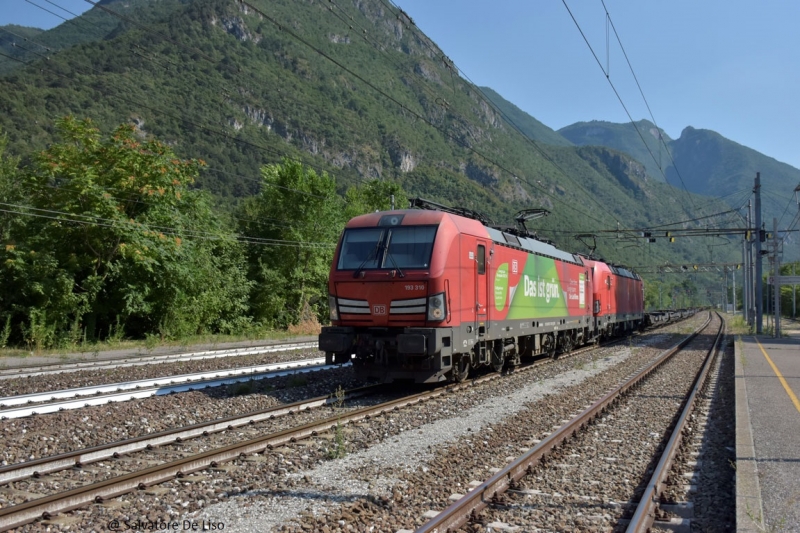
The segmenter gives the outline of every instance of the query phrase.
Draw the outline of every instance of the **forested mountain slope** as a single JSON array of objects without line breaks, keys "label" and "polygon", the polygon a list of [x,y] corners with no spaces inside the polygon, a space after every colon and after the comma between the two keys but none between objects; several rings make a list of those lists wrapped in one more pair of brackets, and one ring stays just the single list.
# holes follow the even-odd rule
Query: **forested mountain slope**
[{"label": "forested mountain slope", "polygon": [[[664,143],[657,142],[659,131],[652,123],[644,120],[636,123],[638,130],[631,124],[619,124],[597,121],[577,123],[561,129],[559,133],[577,145],[586,146],[603,146],[628,153],[645,165],[649,176],[667,182],[677,189],[708,196],[722,198],[733,208],[741,207],[752,190],[756,173],[760,171],[762,182],[762,214],[770,230],[774,216],[786,223],[791,219],[785,217],[787,206],[791,204],[793,190],[800,182],[800,170],[728,139],[713,131],[688,127],[684,129],[678,139],[671,140],[662,132]],[[652,152],[647,152],[638,134],[644,135]]]}]

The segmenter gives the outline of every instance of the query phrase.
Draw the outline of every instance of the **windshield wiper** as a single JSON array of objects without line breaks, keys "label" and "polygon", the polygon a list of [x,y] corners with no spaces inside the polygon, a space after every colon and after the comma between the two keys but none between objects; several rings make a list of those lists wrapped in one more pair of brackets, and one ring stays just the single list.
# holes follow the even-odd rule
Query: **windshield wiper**
[{"label": "windshield wiper", "polygon": [[391,238],[391,232],[388,237],[384,246],[383,246],[385,253],[385,258],[388,258],[393,264],[396,270],[399,274],[401,278],[406,276],[404,274],[394,259],[389,249]]},{"label": "windshield wiper", "polygon": [[358,277],[368,261],[377,259],[379,253],[382,247],[381,243],[383,240],[383,236],[382,234],[378,240],[377,240],[375,248],[370,252],[364,260],[354,272],[352,277],[356,278]]}]

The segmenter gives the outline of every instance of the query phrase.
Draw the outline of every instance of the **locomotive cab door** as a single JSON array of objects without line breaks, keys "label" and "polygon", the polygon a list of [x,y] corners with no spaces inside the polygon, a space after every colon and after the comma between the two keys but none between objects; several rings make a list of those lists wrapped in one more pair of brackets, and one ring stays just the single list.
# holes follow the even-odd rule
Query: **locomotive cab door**
[{"label": "locomotive cab door", "polygon": [[488,285],[487,266],[486,241],[478,240],[476,251],[475,272],[475,279],[476,285],[475,289],[476,299],[476,330],[480,338],[487,334],[488,321],[487,311],[488,313],[487,302]]}]

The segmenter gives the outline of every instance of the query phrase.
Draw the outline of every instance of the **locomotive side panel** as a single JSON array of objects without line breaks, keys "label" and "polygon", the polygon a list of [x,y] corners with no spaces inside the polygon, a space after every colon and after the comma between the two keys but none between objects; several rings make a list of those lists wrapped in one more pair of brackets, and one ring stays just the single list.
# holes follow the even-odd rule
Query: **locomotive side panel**
[{"label": "locomotive side panel", "polygon": [[435,211],[393,211],[364,215],[349,222],[337,248],[329,282],[332,327],[324,327],[318,343],[329,364],[351,361],[361,377],[389,380],[406,379],[422,382],[465,379],[471,367],[490,366],[499,371],[506,364],[519,364],[521,356],[544,354],[553,356],[596,338],[601,331],[610,335],[633,328],[634,321],[631,316],[641,304],[641,282],[634,275],[596,260],[585,260],[540,241],[503,232],[471,219]]}]

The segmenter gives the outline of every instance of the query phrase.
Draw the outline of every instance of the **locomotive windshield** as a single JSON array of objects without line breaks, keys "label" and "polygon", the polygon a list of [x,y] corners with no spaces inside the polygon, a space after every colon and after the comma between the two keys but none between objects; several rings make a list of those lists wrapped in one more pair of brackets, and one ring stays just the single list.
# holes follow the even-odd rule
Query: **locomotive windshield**
[{"label": "locomotive windshield", "polygon": [[395,226],[393,227],[361,228],[347,229],[344,234],[337,270],[413,269],[429,267],[437,226]]}]

